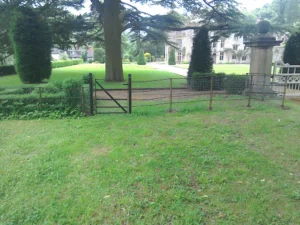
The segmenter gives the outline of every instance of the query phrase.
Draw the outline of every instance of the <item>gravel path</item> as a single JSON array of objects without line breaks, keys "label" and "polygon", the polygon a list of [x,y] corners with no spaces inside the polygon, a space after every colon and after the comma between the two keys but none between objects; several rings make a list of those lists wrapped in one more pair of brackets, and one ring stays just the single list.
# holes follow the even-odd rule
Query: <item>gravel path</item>
[{"label": "gravel path", "polygon": [[187,75],[188,70],[186,69],[177,67],[164,64],[149,63],[148,65],[155,69],[163,71],[167,71],[175,74],[180,75],[184,77],[188,76]]}]

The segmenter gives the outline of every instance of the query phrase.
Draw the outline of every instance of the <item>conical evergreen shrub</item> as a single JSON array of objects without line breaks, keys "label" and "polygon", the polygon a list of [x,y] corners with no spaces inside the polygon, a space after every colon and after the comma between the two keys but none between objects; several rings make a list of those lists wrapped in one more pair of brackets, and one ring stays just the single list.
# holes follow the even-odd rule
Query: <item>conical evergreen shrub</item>
[{"label": "conical evergreen shrub", "polygon": [[176,65],[175,53],[175,49],[173,47],[170,51],[168,62],[168,65]]},{"label": "conical evergreen shrub", "polygon": [[15,65],[16,70],[19,75],[22,82],[25,83],[41,83],[45,79],[49,79],[51,75],[51,59],[52,37],[50,29],[47,23],[43,20],[42,16],[38,15],[32,8],[22,7],[16,11],[16,15],[11,27],[10,32],[10,36],[12,44],[14,49]]},{"label": "conical evergreen shrub", "polygon": [[140,65],[146,65],[146,62],[144,54],[144,50],[142,49],[141,49],[138,56],[137,64]]}]

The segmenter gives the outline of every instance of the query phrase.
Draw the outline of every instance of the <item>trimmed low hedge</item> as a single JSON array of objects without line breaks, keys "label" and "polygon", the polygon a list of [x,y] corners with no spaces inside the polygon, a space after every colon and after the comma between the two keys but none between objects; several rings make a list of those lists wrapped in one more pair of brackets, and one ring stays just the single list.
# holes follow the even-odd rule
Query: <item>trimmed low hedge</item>
[{"label": "trimmed low hedge", "polygon": [[233,74],[227,75],[224,73],[206,74],[200,73],[195,73],[197,72],[193,73],[191,78],[188,78],[188,86],[194,90],[201,91],[208,91],[210,90],[211,82],[211,76],[214,76],[213,81],[213,90],[215,91],[219,91],[224,90],[229,94],[234,94],[239,95],[243,94],[244,90],[246,89],[247,77],[246,75],[237,75]]},{"label": "trimmed low hedge", "polygon": [[247,77],[249,76],[243,75],[227,75],[224,79],[224,87],[226,91],[229,94],[231,94],[242,95],[246,88]]},{"label": "trimmed low hedge", "polygon": [[215,74],[207,73],[202,73],[194,72],[191,78],[188,78],[188,83],[190,87],[194,90],[203,91],[209,91],[211,86],[211,76],[213,76],[213,90],[217,91],[222,90],[224,90],[224,83],[225,73],[213,73]]},{"label": "trimmed low hedge", "polygon": [[52,64],[52,68],[58,68],[71,66],[76,65],[82,64],[83,62],[83,60],[81,59],[77,59],[75,60],[69,60],[57,61],[53,61]]},{"label": "trimmed low hedge", "polygon": [[13,65],[8,65],[6,66],[0,66],[0,76],[12,75],[16,74],[16,71]]},{"label": "trimmed low hedge", "polygon": [[57,112],[60,114],[66,114],[71,113],[77,111],[81,112],[82,94],[82,80],[77,80],[69,79],[62,82],[52,82],[40,87],[21,88],[5,89],[3,87],[0,91],[0,118],[5,117],[11,115],[23,115],[34,112],[39,111],[45,111],[54,113]]}]

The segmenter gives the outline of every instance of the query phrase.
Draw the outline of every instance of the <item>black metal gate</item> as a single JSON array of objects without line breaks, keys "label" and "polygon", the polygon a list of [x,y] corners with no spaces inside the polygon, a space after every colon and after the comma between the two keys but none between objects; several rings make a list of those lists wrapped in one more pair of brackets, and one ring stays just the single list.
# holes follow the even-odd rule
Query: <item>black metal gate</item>
[{"label": "black metal gate", "polygon": [[92,87],[94,96],[91,96],[93,100],[93,111],[97,114],[131,114],[132,109],[132,105],[131,82],[131,76],[129,73],[128,78],[128,83],[122,85],[124,85],[128,87],[126,88],[105,88],[102,82],[104,80],[98,79],[94,79],[93,85]]}]

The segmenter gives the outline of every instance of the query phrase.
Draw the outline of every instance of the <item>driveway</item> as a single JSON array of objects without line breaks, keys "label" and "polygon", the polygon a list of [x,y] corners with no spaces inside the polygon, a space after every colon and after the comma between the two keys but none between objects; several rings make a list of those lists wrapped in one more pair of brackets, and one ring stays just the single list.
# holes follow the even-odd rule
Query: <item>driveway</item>
[{"label": "driveway", "polygon": [[188,69],[181,68],[174,66],[172,66],[164,64],[149,63],[148,66],[150,66],[155,69],[163,71],[167,71],[172,73],[186,77],[187,77],[187,75]]}]

